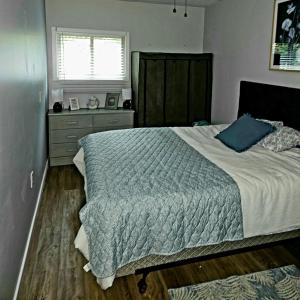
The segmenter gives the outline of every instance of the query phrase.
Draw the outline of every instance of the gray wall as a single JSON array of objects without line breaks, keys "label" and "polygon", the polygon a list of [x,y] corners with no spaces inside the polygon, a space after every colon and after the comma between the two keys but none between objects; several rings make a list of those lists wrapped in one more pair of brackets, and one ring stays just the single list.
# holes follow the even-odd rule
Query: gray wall
[{"label": "gray wall", "polygon": [[[45,117],[47,90],[46,75],[46,58],[44,0],[0,0],[0,133],[0,299],[11,299],[13,295],[36,202],[39,188],[46,159],[46,138]],[[30,190],[29,175],[31,170],[35,171],[34,182],[34,188]]]},{"label": "gray wall", "polygon": [[130,50],[164,52],[192,52],[201,53],[203,49],[204,17],[205,13],[205,9],[200,7],[194,7],[189,10],[189,18],[183,18],[184,11],[183,7],[178,7],[178,14],[172,14],[172,5],[163,5],[133,2],[124,2],[115,0],[46,0],[47,31],[48,45],[48,53],[49,87],[56,87],[61,85],[52,82],[52,61],[51,26],[105,30],[126,31],[130,33]]},{"label": "gray wall", "polygon": [[276,84],[294,87],[300,87],[300,72],[295,72],[269,71],[269,65],[273,12],[273,0],[224,0],[206,9],[204,41],[204,51],[210,52],[214,53],[214,69],[213,106],[212,117],[214,121],[221,122],[226,122],[234,120],[236,118],[238,106],[239,86],[240,80],[246,80]]}]

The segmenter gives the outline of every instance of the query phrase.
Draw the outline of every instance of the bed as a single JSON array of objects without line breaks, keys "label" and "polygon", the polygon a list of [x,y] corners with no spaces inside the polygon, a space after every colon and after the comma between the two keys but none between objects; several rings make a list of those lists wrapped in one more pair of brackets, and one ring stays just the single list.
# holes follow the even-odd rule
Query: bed
[{"label": "bed", "polygon": [[[90,262],[84,268],[91,269],[101,287],[105,289],[112,285],[114,278],[143,271],[145,275],[156,266],[198,257],[264,244],[300,236],[300,149],[294,148],[283,153],[272,153],[257,145],[242,154],[236,154],[213,137],[229,125],[223,124],[211,126],[201,127],[137,129],[97,134],[87,138],[88,147],[82,143],[85,150],[80,150],[74,161],[85,178],[85,188],[87,196],[87,203],[80,213],[82,224],[74,244]],[[300,90],[249,82],[241,82],[240,91],[239,116],[245,113],[251,113],[253,117],[274,120],[281,120],[288,126],[300,130]],[[139,286],[141,291],[146,290],[145,276]]]}]

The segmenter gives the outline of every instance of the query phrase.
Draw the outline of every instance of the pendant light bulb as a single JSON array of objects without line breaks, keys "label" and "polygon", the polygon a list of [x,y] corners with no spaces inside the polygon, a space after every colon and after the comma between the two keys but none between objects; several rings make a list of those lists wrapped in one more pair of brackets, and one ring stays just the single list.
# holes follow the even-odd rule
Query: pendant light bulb
[{"label": "pendant light bulb", "polygon": [[176,7],[176,0],[174,0],[174,4],[173,13],[176,13],[177,12]]},{"label": "pendant light bulb", "polygon": [[187,12],[187,0],[185,0],[185,10],[184,17],[188,17]]}]

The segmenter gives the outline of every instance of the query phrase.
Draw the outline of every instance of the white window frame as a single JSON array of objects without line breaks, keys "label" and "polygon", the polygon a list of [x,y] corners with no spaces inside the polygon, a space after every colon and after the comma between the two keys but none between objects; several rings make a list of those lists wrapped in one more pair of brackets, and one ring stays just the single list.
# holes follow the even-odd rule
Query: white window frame
[{"label": "white window frame", "polygon": [[[74,85],[87,86],[91,85],[108,86],[121,86],[128,85],[130,80],[130,40],[128,32],[116,31],[106,31],[100,30],[80,29],[72,28],[56,27],[52,27],[52,79],[54,84],[58,86],[67,86]],[[57,51],[56,37],[58,32],[75,33],[79,33],[95,35],[104,35],[121,37],[125,37],[125,55],[124,59],[125,59],[124,63],[125,69],[125,79],[121,80],[64,80],[58,79],[57,74],[57,59],[56,55]]]}]

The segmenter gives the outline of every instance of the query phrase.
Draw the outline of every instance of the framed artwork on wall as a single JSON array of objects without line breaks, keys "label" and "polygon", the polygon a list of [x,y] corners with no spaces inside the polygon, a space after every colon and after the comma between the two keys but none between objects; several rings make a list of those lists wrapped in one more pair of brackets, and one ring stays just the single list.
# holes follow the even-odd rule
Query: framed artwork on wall
[{"label": "framed artwork on wall", "polygon": [[274,10],[273,27],[271,51],[270,69],[274,70],[291,71],[300,71],[300,0],[275,0]]}]

